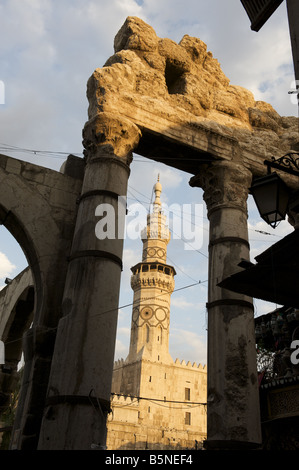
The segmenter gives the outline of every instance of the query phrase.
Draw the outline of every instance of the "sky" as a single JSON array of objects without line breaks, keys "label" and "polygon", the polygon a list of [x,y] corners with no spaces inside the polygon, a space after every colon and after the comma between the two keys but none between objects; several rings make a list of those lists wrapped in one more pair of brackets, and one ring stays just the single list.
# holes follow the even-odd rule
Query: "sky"
[{"label": "sky", "polygon": [[[4,91],[4,99],[0,100],[0,153],[41,165],[58,171],[69,153],[82,156],[82,129],[87,119],[86,82],[95,69],[102,66],[113,53],[114,37],[128,16],[137,16],[152,26],[160,38],[168,37],[178,43],[185,34],[200,38],[218,61],[231,84],[242,86],[253,92],[255,99],[269,102],[281,116],[298,115],[296,103],[288,91],[294,87],[294,74],[285,1],[281,5],[258,33],[251,31],[249,19],[239,0],[108,0],[0,0],[0,93]],[[151,162],[138,155],[134,155],[129,182],[127,224],[131,221],[138,203],[148,210],[158,173],[163,187],[162,200],[166,209],[177,203],[185,224],[191,219],[190,230],[195,229],[203,236],[196,250],[174,235],[168,246],[168,262],[176,268],[176,287],[171,299],[170,350],[172,358],[205,364],[207,353],[207,337],[208,222],[201,189],[189,187],[190,175],[158,163]],[[124,247],[124,267],[122,275],[118,328],[115,358],[125,358],[128,352],[133,294],[130,285],[130,267],[141,260],[143,242],[126,237]],[[249,202],[249,236],[252,259],[293,229],[285,220],[274,231],[262,221],[251,198]],[[0,226],[0,288],[4,286],[5,277],[13,278],[28,265],[21,249],[5,228]],[[255,316],[273,310],[277,305],[255,300]],[[199,205],[203,211],[194,212]],[[190,207],[195,209],[189,214]]]}]

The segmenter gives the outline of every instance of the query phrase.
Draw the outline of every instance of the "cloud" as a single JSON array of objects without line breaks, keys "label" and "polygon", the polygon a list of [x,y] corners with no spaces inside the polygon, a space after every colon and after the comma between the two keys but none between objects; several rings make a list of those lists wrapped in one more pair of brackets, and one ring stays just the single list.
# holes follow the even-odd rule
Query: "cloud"
[{"label": "cloud", "polygon": [[[182,177],[180,173],[174,169],[169,167],[166,167],[159,171],[160,179],[160,181],[162,185],[162,187],[168,188],[169,189],[178,188],[180,184],[182,181]],[[155,179],[154,182],[156,181]]]},{"label": "cloud", "polygon": [[[77,0],[70,2],[60,2],[25,0],[21,2],[13,0],[1,5],[0,25],[1,79],[5,83],[6,103],[0,110],[0,120],[1,124],[0,141],[26,148],[75,152],[82,152],[82,129],[87,118],[86,84],[89,77],[97,67],[102,67],[108,57],[114,53],[113,48],[114,37],[127,15],[140,13],[140,7],[132,0],[121,1],[113,0],[109,2],[91,0],[87,1]],[[43,159],[39,164],[57,169],[62,163],[52,159]]]},{"label": "cloud", "polygon": [[[207,48],[220,63],[223,70],[233,84],[244,86],[253,92],[256,98],[269,101],[280,114],[292,114],[297,116],[297,107],[291,104],[287,91],[293,77],[291,52],[285,2],[279,8],[259,33],[252,32],[247,15],[240,2],[233,0],[199,0],[162,0],[77,0],[61,2],[50,0],[8,0],[0,3],[0,44],[1,64],[0,79],[5,83],[6,103],[0,106],[0,142],[30,149],[72,152],[82,152],[82,129],[88,117],[87,112],[86,84],[94,69],[102,66],[114,52],[113,46],[114,38],[128,15],[138,16],[152,26],[160,38],[167,37],[177,42],[186,34],[200,38],[207,44]],[[129,183],[132,198],[150,202],[153,186],[159,173],[163,188],[162,199],[167,203],[202,202],[202,189],[189,187],[189,175],[134,154]],[[198,253],[185,250],[181,241],[172,239],[167,250],[172,261],[181,268],[177,270],[176,283],[182,285],[194,282],[191,278],[207,280],[207,259]],[[142,260],[142,244],[140,240],[133,241],[125,240],[124,265],[120,305],[130,304],[134,296],[130,286],[130,267]],[[184,358],[189,355],[189,343],[182,344],[182,338],[195,344],[197,357],[201,355],[201,336],[190,336],[182,332],[180,338],[174,334]],[[57,158],[46,158],[10,153],[10,155],[58,170],[63,162]],[[252,239],[260,238],[255,229],[270,231],[270,227],[258,223],[258,217],[250,217]],[[261,236],[261,242],[269,245],[269,240],[279,240],[275,237]],[[199,303],[202,299],[193,302],[187,290],[185,303]],[[275,234],[283,235],[284,229],[283,223],[276,229]],[[8,269],[3,277],[11,275],[10,266],[5,260]],[[259,247],[255,241],[250,245],[258,251]],[[194,292],[200,297],[201,290],[194,287]],[[207,239],[202,249],[207,255]],[[0,257],[0,267],[6,265]],[[206,289],[201,297],[205,300]]]},{"label": "cloud", "polygon": [[161,163],[155,162],[135,154],[134,157],[132,167],[133,170],[130,177],[129,186],[130,196],[139,201],[144,202],[146,209],[151,201],[153,189],[159,174],[160,182],[162,185],[162,193],[161,198],[162,202],[167,203],[172,192],[180,188],[183,178],[182,172],[167,166]]},{"label": "cloud", "polygon": [[[291,49],[285,7],[280,7],[259,34],[251,32],[249,20],[240,2],[212,0],[208,2],[188,0],[187,6],[179,0],[146,0],[142,2],[133,0],[75,0],[71,2],[53,2],[49,0],[11,0],[0,4],[0,29],[1,79],[5,83],[6,103],[0,110],[0,120],[1,124],[0,141],[6,143],[28,148],[75,152],[82,152],[82,129],[87,118],[86,82],[96,67],[101,67],[114,52],[113,47],[114,38],[128,15],[139,16],[151,25],[160,37],[168,37],[178,42],[186,34],[199,37],[207,43],[207,47],[220,62],[224,71],[234,84],[245,86],[258,95],[257,99],[269,100],[279,113],[297,115],[297,107],[291,104],[287,91],[293,78]],[[181,174],[163,165],[152,163],[135,167],[131,179],[132,185],[146,194],[150,194],[159,169],[163,183],[168,190],[180,188]],[[61,161],[48,158],[34,162],[57,169],[61,166]]]},{"label": "cloud", "polygon": [[[169,37],[178,43],[185,34],[198,37],[206,43],[208,49],[220,63],[224,72],[233,84],[243,86],[253,92],[257,100],[269,101],[280,114],[289,115],[297,115],[297,107],[292,105],[287,94],[290,83],[294,78],[293,65],[285,1],[278,9],[258,33],[251,31],[249,18],[241,3],[234,0],[210,0],[209,2],[190,0],[186,4],[178,0],[165,0],[161,2],[157,0],[145,0],[143,4],[142,13],[148,18],[159,37]],[[264,81],[270,84],[267,90],[261,91],[261,85]]]},{"label": "cloud", "polygon": [[267,249],[272,245],[276,243],[287,235],[293,232],[294,228],[289,224],[287,220],[281,221],[279,225],[274,229],[261,219],[256,208],[249,211],[248,229],[250,246],[250,257],[253,262],[256,256],[257,256]]},{"label": "cloud", "polygon": [[248,223],[248,228],[250,231],[254,231],[257,233],[261,232],[261,235],[266,234],[270,234],[272,238],[272,240],[282,238],[288,234],[294,231],[294,228],[289,224],[288,220],[282,221],[280,223],[275,229],[270,226],[264,221],[262,220],[250,219]]},{"label": "cloud", "polygon": [[131,331],[129,327],[120,327],[118,330],[119,334],[123,336],[126,336],[128,339],[130,336],[130,331]]},{"label": "cloud", "polygon": [[[1,281],[3,282],[5,278],[10,276],[13,272],[16,267],[16,266],[12,264],[10,260],[8,259],[7,255],[2,252],[0,252],[0,283]],[[1,289],[5,286],[3,285],[2,285]]]},{"label": "cloud", "polygon": [[207,360],[207,349],[206,342],[204,337],[195,332],[182,329],[170,329],[170,353],[174,360],[178,358],[182,360],[199,363],[204,364]]},{"label": "cloud", "polygon": [[194,308],[194,304],[186,300],[185,298],[181,297],[176,297],[171,300],[171,306],[174,307],[181,309]]},{"label": "cloud", "polygon": [[[124,249],[123,254],[123,264],[122,283],[124,288],[129,287],[130,287],[130,279],[132,272],[131,273],[131,268],[139,262],[141,261],[142,247],[142,243],[138,240],[135,241],[136,250],[131,248],[128,248]],[[137,251],[137,245],[139,249]],[[130,290],[132,292],[131,287]]]},{"label": "cloud", "polygon": [[268,313],[274,311],[278,306],[279,305],[270,302],[264,301],[260,299],[254,299],[253,304],[254,304],[255,312],[255,316],[257,316],[257,317]]},{"label": "cloud", "polygon": [[128,346],[122,342],[119,338],[116,339],[115,352],[115,360],[117,360],[123,358],[125,359],[127,357],[128,351]]}]

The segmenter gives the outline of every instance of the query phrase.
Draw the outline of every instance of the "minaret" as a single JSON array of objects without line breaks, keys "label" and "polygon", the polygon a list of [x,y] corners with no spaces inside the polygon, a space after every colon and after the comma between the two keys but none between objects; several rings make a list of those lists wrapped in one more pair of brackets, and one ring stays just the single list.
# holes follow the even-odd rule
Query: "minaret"
[{"label": "minaret", "polygon": [[174,278],[175,272],[174,268],[166,263],[167,253],[167,246],[170,240],[170,233],[166,223],[166,217],[163,213],[160,198],[162,187],[158,179],[154,187],[155,199],[152,212],[147,215],[147,226],[141,233],[143,245],[143,251],[142,262],[132,267],[131,286],[134,292],[132,315],[130,346],[128,361],[132,362],[139,359],[146,359],[166,363],[173,362],[169,352],[170,296],[174,289]]}]

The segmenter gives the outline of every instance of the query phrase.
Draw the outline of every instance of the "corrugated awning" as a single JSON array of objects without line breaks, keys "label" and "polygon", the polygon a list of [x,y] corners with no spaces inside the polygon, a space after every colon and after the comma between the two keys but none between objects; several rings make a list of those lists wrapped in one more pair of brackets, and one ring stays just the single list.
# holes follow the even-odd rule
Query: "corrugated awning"
[{"label": "corrugated awning", "polygon": [[260,255],[255,258],[257,263],[251,265],[243,271],[237,273],[220,282],[218,286],[234,292],[241,293],[256,298],[282,305],[286,305],[299,308],[299,230],[296,230],[272,246]]},{"label": "corrugated awning", "polygon": [[266,22],[282,2],[284,0],[240,0],[247,13],[250,19],[251,23],[251,29],[255,31],[259,31],[260,29]]}]

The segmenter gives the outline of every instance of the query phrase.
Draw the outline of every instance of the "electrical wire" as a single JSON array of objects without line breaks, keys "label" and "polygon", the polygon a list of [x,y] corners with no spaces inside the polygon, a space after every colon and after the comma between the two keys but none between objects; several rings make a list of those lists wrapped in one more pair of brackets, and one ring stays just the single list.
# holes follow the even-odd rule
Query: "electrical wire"
[{"label": "electrical wire", "polygon": [[[82,156],[82,153],[78,152],[45,151],[23,148],[8,144],[0,143],[0,150],[18,152],[22,152],[51,157],[52,158],[64,158],[71,153],[78,156]],[[192,277],[181,269],[178,265],[171,261],[182,273],[192,279],[195,283],[175,290],[172,292],[176,292],[199,284],[203,284],[208,281],[197,281]],[[147,199],[149,202],[141,201],[131,193],[133,199],[143,205],[150,202],[148,197],[136,189],[129,186],[129,188],[136,192]],[[272,234],[268,232],[249,228],[249,229],[261,234],[274,237],[283,238],[283,237],[276,234]],[[184,242],[189,244],[193,250],[208,259],[208,256],[199,250],[194,249],[188,242],[184,241]],[[119,310],[134,305],[134,302],[116,308]],[[111,310],[102,312],[93,316],[101,315],[116,310],[111,308]],[[189,221],[195,226],[199,226],[192,221]],[[18,341],[22,339],[21,338],[11,341],[12,342]],[[227,225],[235,226],[235,224],[229,224]],[[139,160],[145,162],[148,160]],[[208,218],[202,217],[204,219],[208,220]],[[176,236],[176,233],[172,231]],[[56,327],[52,329],[58,329]],[[202,225],[200,226],[205,229]]]},{"label": "electrical wire", "polygon": [[[276,237],[281,239],[283,236],[272,233],[269,232],[248,227],[248,231],[253,231],[255,232],[263,235]],[[196,227],[199,227],[209,232],[209,228],[208,228],[203,225],[199,225],[189,219],[187,219],[189,223],[190,223]],[[142,193],[131,186],[127,186],[131,189],[135,191],[144,197],[148,199],[148,197]],[[203,216],[199,216],[193,213],[193,217],[196,218],[198,217],[204,220],[209,221],[208,217]],[[236,227],[236,224],[231,223],[223,221],[222,223],[227,226]],[[131,194],[135,200],[136,200],[142,204],[142,203],[146,204],[147,202],[148,201],[144,202],[139,201],[131,192]],[[191,214],[187,214],[183,211],[180,211],[180,214],[186,216],[184,215],[189,215]],[[174,210],[170,211],[177,214],[178,214],[178,212]],[[164,210],[168,210],[165,206]],[[254,240],[257,241],[263,241],[261,240]]]},{"label": "electrical wire", "polygon": [[[208,259],[208,255],[207,255],[201,251],[194,248],[191,243],[190,243],[179,236],[174,230],[169,227],[170,232],[178,237],[177,239],[178,239],[187,244],[192,248],[192,250],[197,252],[203,256],[207,259]],[[146,209],[146,208],[142,202],[136,197],[132,194],[133,198]],[[142,195],[145,197],[147,196]],[[141,193],[140,193],[141,195],[143,194]]]},{"label": "electrical wire", "polygon": [[172,263],[173,267],[174,266],[186,276],[190,279],[195,282],[197,282],[196,279],[195,279],[187,273],[179,266],[167,255],[168,260]]},{"label": "electrical wire", "polygon": [[[0,151],[7,151],[27,153],[35,155],[40,155],[45,157],[54,158],[58,158],[62,159],[71,154],[75,156],[83,157],[83,152],[68,152],[45,150],[41,150],[24,148],[13,145],[2,143],[0,143]],[[264,235],[271,236],[279,238],[283,238],[282,236],[272,233],[255,229],[248,228],[248,229]],[[139,160],[134,158],[134,161],[145,163],[152,163],[152,160],[144,158]],[[132,189],[148,199],[149,198],[134,188]],[[236,226],[236,224],[234,224],[223,222],[227,225]],[[209,230],[206,227],[201,227],[205,230]],[[196,226],[198,226],[191,221],[189,222]],[[207,216],[202,218],[208,220]],[[180,156],[176,159],[180,160]]]},{"label": "electrical wire", "polygon": [[[157,400],[153,399],[153,400],[148,398],[147,400],[152,403],[158,406],[166,408],[169,408],[172,410],[180,410],[191,409],[196,408],[200,406],[206,406],[206,404],[205,403],[201,403],[192,405],[191,404],[184,407],[183,406],[177,407],[179,406],[173,406],[170,408],[169,405],[161,403],[158,403]],[[160,400],[166,403],[169,402],[166,400]],[[172,403],[170,400],[169,403]]]},{"label": "electrical wire", "polygon": [[[192,287],[196,285],[199,285],[204,282],[208,282],[206,281],[197,281],[196,283],[188,285],[189,286],[184,286],[180,288],[174,289],[172,293],[174,293]],[[118,310],[129,307],[129,306],[133,306],[140,303],[140,301],[139,299],[135,301],[117,308]],[[110,313],[116,310],[116,308],[108,310],[107,310],[91,316],[91,318],[98,316],[103,314]],[[163,296],[167,294],[164,291],[162,294],[156,295],[152,297],[147,297],[147,300],[152,300]]]},{"label": "electrical wire", "polygon": [[0,143],[0,151],[18,152],[35,155],[39,155],[51,158],[64,158],[69,155],[71,154],[73,155],[82,157],[84,153],[80,152],[70,152],[54,151],[44,150],[30,149],[18,147],[17,146]]},{"label": "electrical wire", "polygon": [[[150,402],[158,403],[160,402],[165,403],[180,404],[189,405],[204,406],[208,404],[205,402],[194,402],[188,401],[172,400],[162,399],[147,397],[138,396],[119,393],[111,393],[111,395],[116,396],[121,396],[130,398],[134,399],[152,401]],[[186,406],[186,408],[190,408],[190,406]],[[176,408],[179,409],[183,409],[181,408]]]},{"label": "electrical wire", "polygon": [[[111,309],[100,312],[91,316],[90,318],[94,318],[109,313],[126,308],[130,306],[134,306],[135,304],[139,304],[140,300],[133,302]],[[176,292],[181,291],[194,286],[199,285],[209,281],[205,280],[207,281],[197,281],[196,283],[188,285],[175,289],[174,289],[173,293]],[[20,341],[22,341],[22,337],[9,341],[4,341],[5,345],[13,343]],[[149,300],[161,297],[166,293],[162,293],[151,298],[149,296]],[[57,330],[58,326],[47,329],[50,331],[54,331]],[[74,320],[74,322],[79,322],[82,320]]]}]

